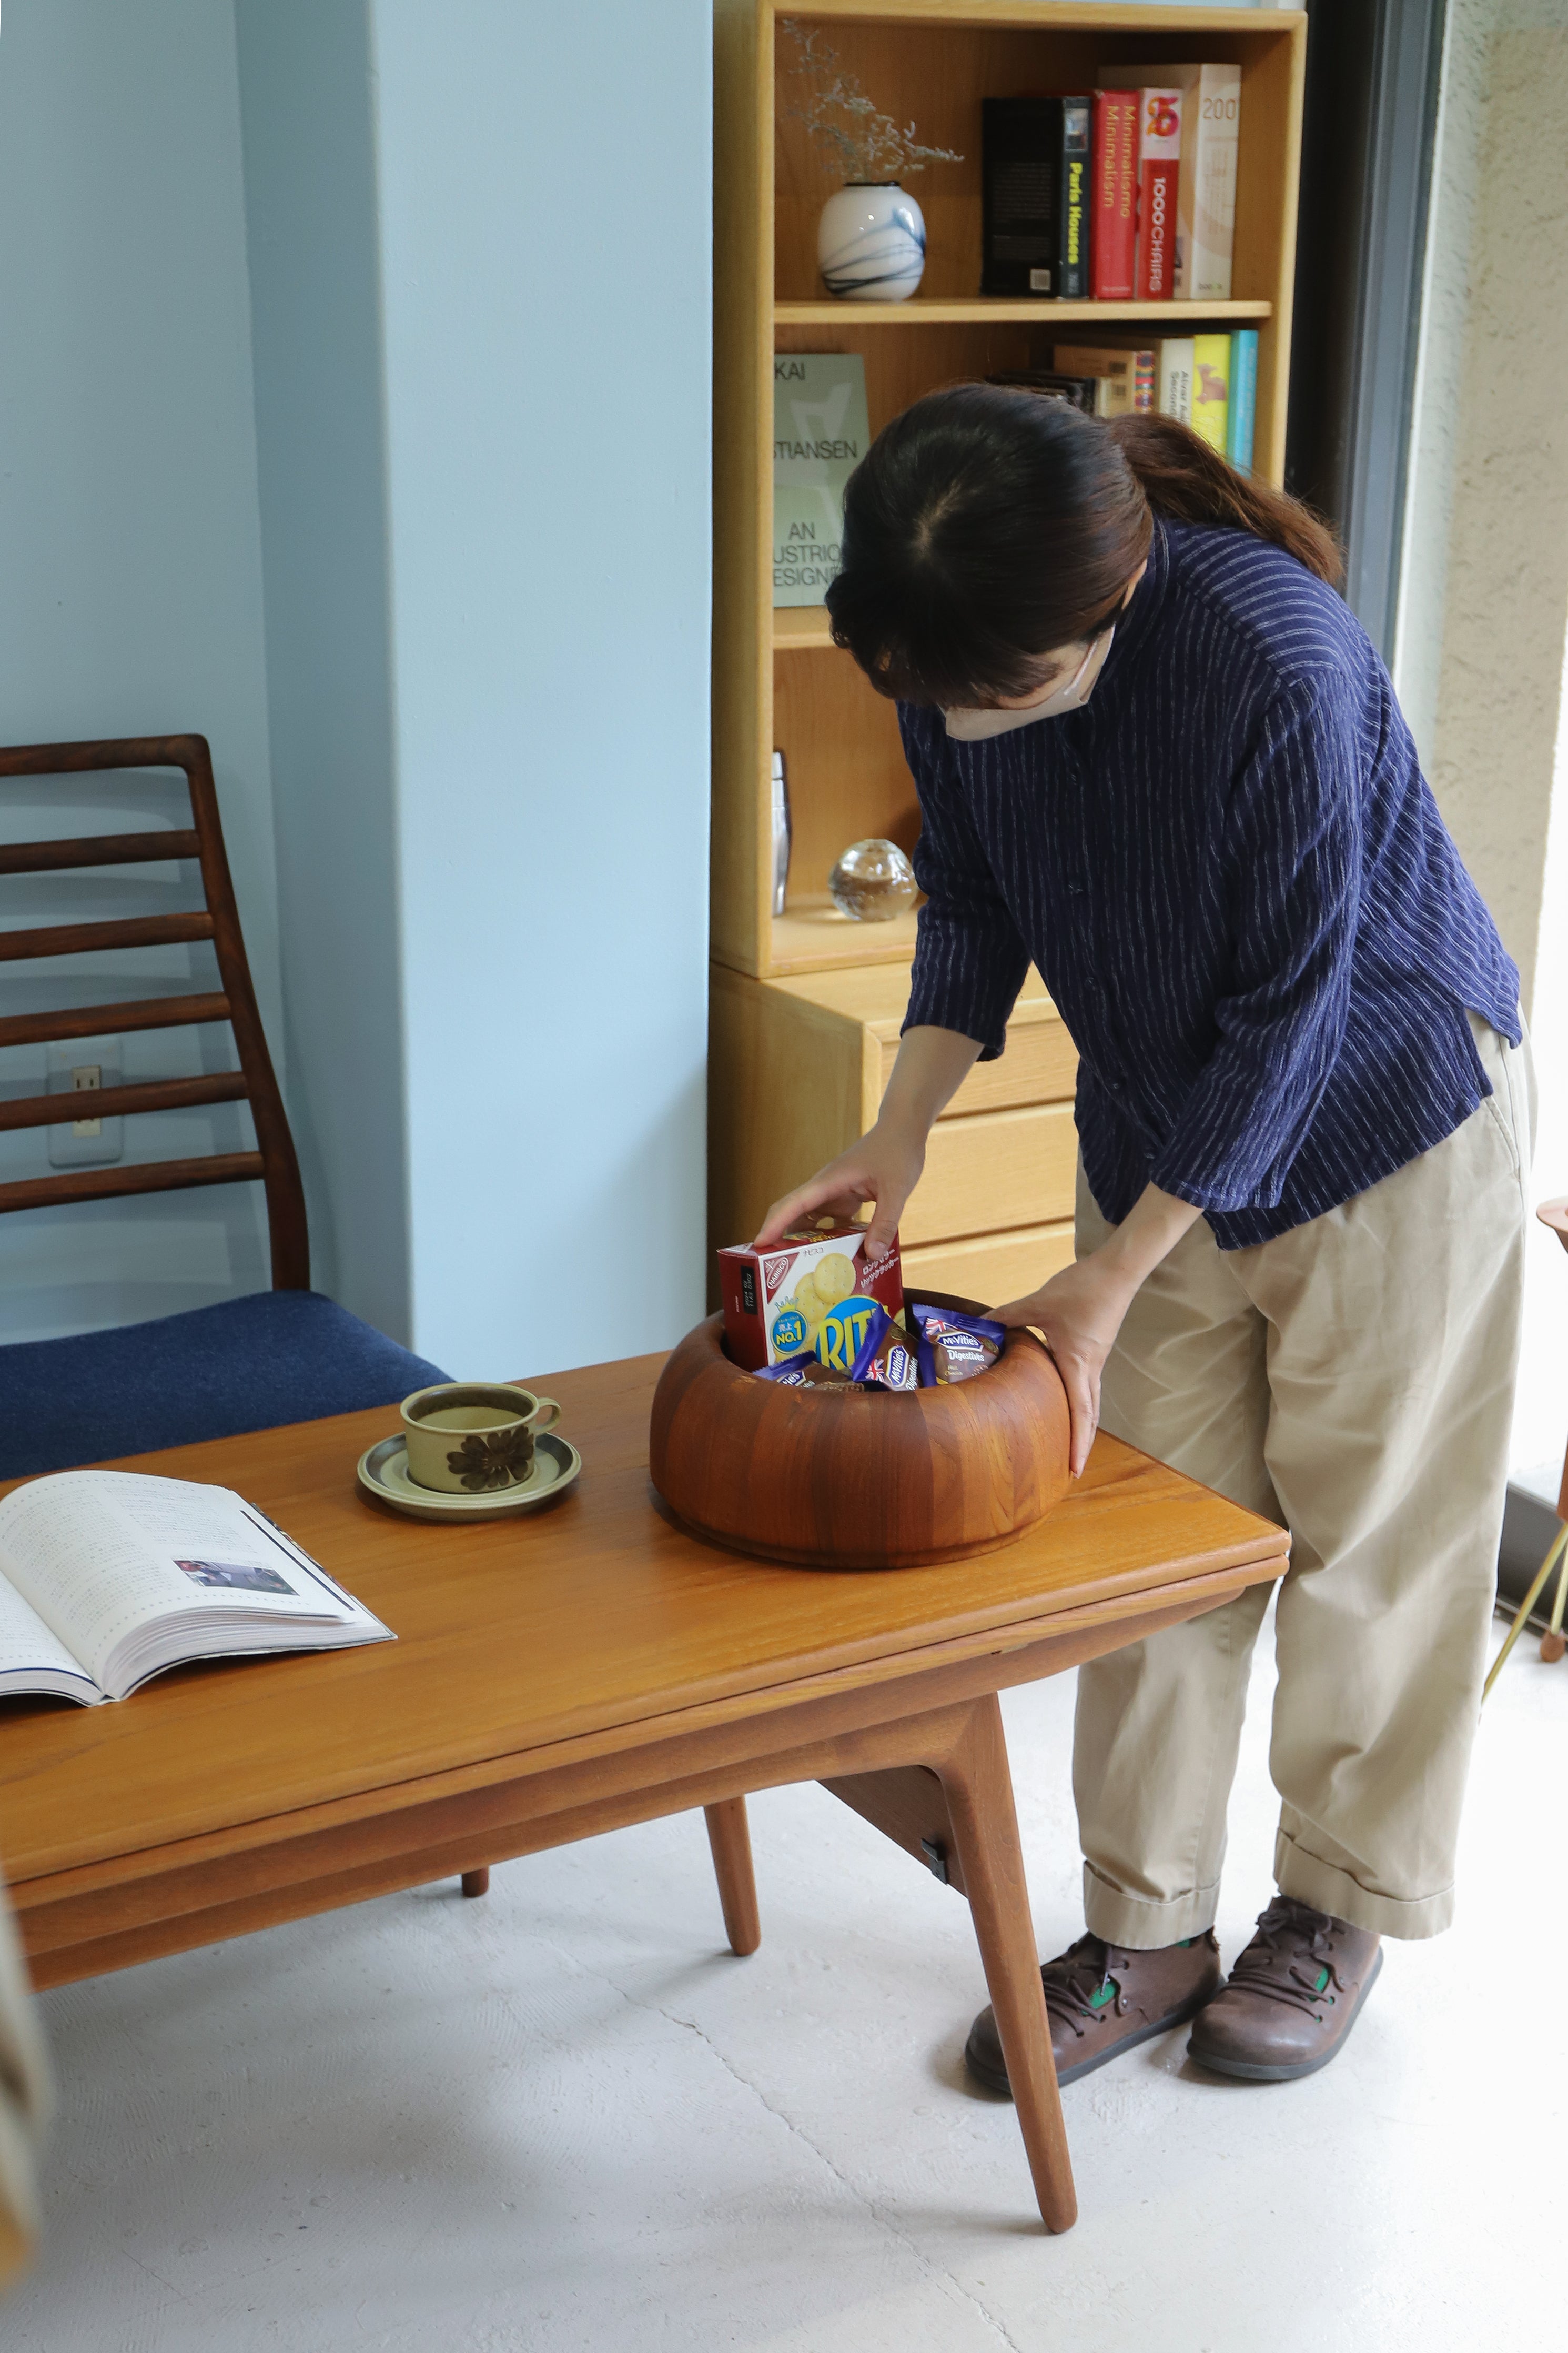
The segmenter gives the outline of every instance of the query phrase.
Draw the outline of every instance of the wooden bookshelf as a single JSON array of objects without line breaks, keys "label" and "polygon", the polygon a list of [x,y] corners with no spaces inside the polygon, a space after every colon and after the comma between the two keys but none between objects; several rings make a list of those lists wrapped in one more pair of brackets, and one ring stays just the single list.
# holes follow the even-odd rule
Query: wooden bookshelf
[{"label": "wooden bookshelf", "polygon": [[[1049,0],[716,0],[715,627],[711,942],[715,970],[710,1140],[712,1239],[721,1244],[751,1231],[762,1207],[861,1132],[877,1101],[849,1074],[883,1067],[846,1007],[845,987],[858,972],[875,983],[880,1025],[902,1010],[914,921],[859,925],[838,916],[826,897],[827,871],[845,846],[873,834],[913,847],[920,815],[891,710],[831,641],[824,607],[774,608],[771,598],[773,364],[774,352],[856,352],[863,358],[872,433],[922,393],[956,380],[1041,364],[1065,330],[1147,325],[1152,337],[1247,322],[1259,332],[1255,468],[1277,482],[1283,470],[1306,20],[1298,11],[1075,5]],[[1234,60],[1243,71],[1233,300],[1219,304],[1010,301],[980,296],[981,97],[1094,86],[1099,65],[1112,60]],[[783,17],[817,26],[882,110],[964,161],[929,167],[911,183],[928,223],[927,266],[919,295],[900,304],[827,299],[816,274],[816,217],[839,180],[778,100]],[[973,1273],[1059,1254],[1071,1198],[1058,1191],[1049,1214],[986,1236],[953,1227]],[[772,914],[771,754],[776,745],[788,762],[795,837],[785,913]],[[1012,1103],[994,1142],[1005,1158],[1031,1130]],[[1057,1058],[1053,1082],[1071,1093],[1071,1067]]]},{"label": "wooden bookshelf", "polygon": [[[773,318],[776,327],[935,324],[1041,323],[1042,300],[1015,301],[998,297],[943,300],[916,296],[899,303],[831,299],[774,302]],[[1167,321],[1174,304],[1100,301],[1050,302],[1051,324],[1114,323]],[[1273,316],[1271,301],[1234,300],[1200,306],[1185,303],[1179,306],[1183,315],[1204,323],[1260,322]]]}]

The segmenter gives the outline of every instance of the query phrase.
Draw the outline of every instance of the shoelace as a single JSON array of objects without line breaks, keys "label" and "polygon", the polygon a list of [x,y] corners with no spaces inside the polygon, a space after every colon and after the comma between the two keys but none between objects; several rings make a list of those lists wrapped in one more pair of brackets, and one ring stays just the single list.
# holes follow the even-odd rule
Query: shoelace
[{"label": "shoelace", "polygon": [[1080,2040],[1087,2030],[1083,2021],[1092,2025],[1107,2014],[1121,2016],[1126,2006],[1121,1981],[1109,1974],[1110,1948],[1098,1937],[1086,1934],[1063,1955],[1042,1967],[1042,1976],[1048,2014],[1067,2024]]},{"label": "shoelace", "polygon": [[[1254,1937],[1237,1959],[1230,1974],[1230,1985],[1317,2016],[1317,2004],[1345,1989],[1344,1981],[1334,1965],[1330,1949],[1332,1925],[1329,1916],[1285,1897],[1276,1897],[1260,1917]],[[1284,1973],[1279,1974],[1288,1939],[1298,1939]]]}]

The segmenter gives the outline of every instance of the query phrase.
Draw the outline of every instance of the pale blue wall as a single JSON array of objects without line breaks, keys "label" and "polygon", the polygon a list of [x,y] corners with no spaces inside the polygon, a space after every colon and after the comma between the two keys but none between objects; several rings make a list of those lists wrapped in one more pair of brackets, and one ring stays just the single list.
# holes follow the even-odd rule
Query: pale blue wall
[{"label": "pale blue wall", "polygon": [[405,1126],[387,575],[379,227],[365,0],[237,0],[247,216],[289,1110],[306,1184],[315,1282],[382,1329],[406,1339],[410,1322]]},{"label": "pale blue wall", "polygon": [[578,0],[568,9],[500,0],[374,0],[382,223],[415,1344],[465,1374],[566,1365],[670,1344],[702,1311],[710,527],[710,21],[709,0]]},{"label": "pale blue wall", "polygon": [[[250,357],[233,16],[226,0],[6,0],[0,35],[0,742],[195,730],[209,735],[254,973],[276,1050],[279,981]],[[133,1320],[266,1283],[254,1187],[0,1218],[0,1335],[15,1337]],[[119,883],[6,881],[0,892],[7,923],[175,902],[174,869],[125,873]],[[240,1113],[227,1111],[128,1124],[127,1157],[142,1159],[238,1143]],[[6,1005],[103,997],[109,962],[1,967]],[[78,786],[46,806],[14,787],[0,796],[0,829],[18,833],[111,830]],[[132,1040],[126,1075],[174,1072],[226,1057],[226,1034],[185,1032]],[[139,951],[139,976],[114,993],[147,993],[200,973],[203,950]],[[43,1048],[0,1053],[0,1086],[12,1094],[42,1090]],[[5,1137],[0,1176],[43,1172],[46,1142],[38,1131]]]},{"label": "pale blue wall", "polygon": [[[571,11],[488,0],[9,0],[0,47],[0,738],[198,727],[211,735],[251,950],[308,1180],[317,1280],[362,1314],[467,1373],[536,1370],[668,1344],[701,1311],[709,603],[710,20],[708,0],[581,0]],[[11,1334],[126,1320],[267,1281],[247,1195],[181,1196],[58,1226],[0,1222],[0,1284]]]}]

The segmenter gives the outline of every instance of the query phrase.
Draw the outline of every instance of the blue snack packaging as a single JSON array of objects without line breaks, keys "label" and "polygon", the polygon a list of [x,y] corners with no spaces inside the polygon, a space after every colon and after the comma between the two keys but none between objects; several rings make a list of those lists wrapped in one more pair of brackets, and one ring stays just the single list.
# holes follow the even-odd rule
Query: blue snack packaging
[{"label": "blue snack packaging", "polygon": [[941,1309],[917,1302],[909,1306],[917,1327],[920,1386],[944,1385],[971,1378],[987,1370],[999,1357],[1005,1344],[1006,1327],[990,1319],[965,1315],[952,1309]]},{"label": "blue snack packaging", "polygon": [[793,1356],[769,1366],[750,1367],[755,1377],[788,1386],[836,1388],[847,1391],[852,1386],[848,1374],[832,1367],[821,1361],[814,1349],[808,1348]]},{"label": "blue snack packaging", "polygon": [[884,1307],[878,1306],[869,1323],[851,1370],[850,1378],[857,1384],[900,1392],[914,1390],[920,1384],[917,1355],[902,1329]]}]

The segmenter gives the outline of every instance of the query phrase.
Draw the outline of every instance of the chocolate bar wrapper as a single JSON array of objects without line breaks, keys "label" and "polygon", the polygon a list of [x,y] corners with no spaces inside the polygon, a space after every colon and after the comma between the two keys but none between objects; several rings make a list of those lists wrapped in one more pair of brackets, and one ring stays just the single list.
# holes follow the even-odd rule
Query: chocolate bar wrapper
[{"label": "chocolate bar wrapper", "polygon": [[910,1310],[917,1325],[921,1386],[945,1385],[971,1378],[987,1370],[999,1357],[1005,1344],[1006,1327],[990,1319],[964,1315],[955,1311],[912,1303]]},{"label": "chocolate bar wrapper", "polygon": [[756,1377],[787,1386],[834,1388],[847,1392],[853,1385],[848,1375],[822,1362],[812,1349],[773,1365],[751,1368]]},{"label": "chocolate bar wrapper", "polygon": [[892,1315],[878,1306],[855,1360],[850,1377],[856,1384],[900,1392],[914,1390],[921,1383],[916,1351]]}]

